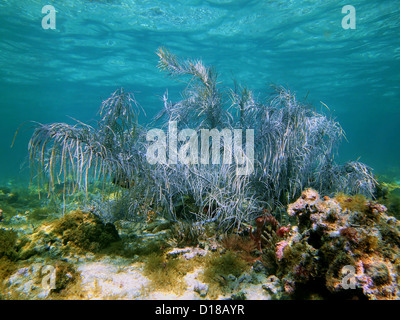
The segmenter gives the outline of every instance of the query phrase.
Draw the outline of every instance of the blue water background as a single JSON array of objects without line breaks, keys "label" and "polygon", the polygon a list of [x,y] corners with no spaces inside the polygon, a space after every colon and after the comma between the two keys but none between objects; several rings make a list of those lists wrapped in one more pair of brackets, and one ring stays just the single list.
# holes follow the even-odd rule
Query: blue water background
[{"label": "blue water background", "polygon": [[[284,85],[296,92],[299,100],[305,98],[319,110],[329,112],[320,101],[329,106],[330,112],[343,127],[348,141],[342,141],[337,162],[359,159],[374,168],[376,172],[400,177],[400,2],[395,0],[341,1],[326,0],[320,1],[231,1],[227,0],[199,1],[135,1],[131,0],[109,1],[68,0],[64,1],[0,0],[0,179],[21,178],[30,176],[26,161],[28,140],[32,132],[27,125],[21,129],[11,150],[10,146],[16,129],[25,121],[75,123],[70,117],[94,124],[100,102],[121,86],[132,92],[147,114],[147,119],[141,112],[140,121],[145,123],[162,108],[161,98],[168,87],[171,100],[179,99],[179,91],[186,87],[183,83],[169,79],[157,69],[156,49],[163,45],[182,57],[201,58],[207,64],[214,65],[220,74],[220,87],[233,87],[233,78],[256,92],[262,101],[268,94],[272,83]],[[56,10],[56,30],[42,29],[42,6],[52,4]],[[344,30],[341,23],[343,18],[342,7],[349,4],[356,8],[356,30]]]}]

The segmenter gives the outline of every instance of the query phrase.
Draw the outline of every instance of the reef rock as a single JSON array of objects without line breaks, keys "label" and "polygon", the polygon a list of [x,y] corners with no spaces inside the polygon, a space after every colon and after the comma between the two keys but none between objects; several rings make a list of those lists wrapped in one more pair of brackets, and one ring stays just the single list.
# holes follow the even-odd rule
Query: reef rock
[{"label": "reef rock", "polygon": [[108,223],[104,224],[99,217],[91,213],[87,213],[80,211],[72,211],[60,219],[50,223],[44,223],[31,234],[25,237],[22,242],[27,243],[21,248],[20,257],[24,260],[35,255],[47,256],[51,258],[59,258],[70,255],[74,253],[91,252],[97,252],[106,247],[113,242],[119,240],[118,233],[113,225]]},{"label": "reef rock", "polygon": [[327,197],[321,198],[315,190],[306,189],[298,200],[288,206],[288,214],[297,218],[298,225],[292,228],[289,235],[283,240],[276,244],[277,273],[287,294],[299,296],[304,288],[313,288],[322,294],[335,295],[342,298],[375,299],[400,299],[399,281],[400,265],[400,222],[386,213],[386,209],[383,205],[370,201],[365,201],[364,205],[356,210],[342,209],[340,204],[337,200]]},{"label": "reef rock", "polygon": [[197,256],[205,256],[207,253],[207,251],[203,249],[197,247],[195,248],[191,247],[188,247],[184,248],[174,248],[168,252],[167,253],[168,256],[175,257],[182,255],[182,257],[188,260],[193,258]]}]

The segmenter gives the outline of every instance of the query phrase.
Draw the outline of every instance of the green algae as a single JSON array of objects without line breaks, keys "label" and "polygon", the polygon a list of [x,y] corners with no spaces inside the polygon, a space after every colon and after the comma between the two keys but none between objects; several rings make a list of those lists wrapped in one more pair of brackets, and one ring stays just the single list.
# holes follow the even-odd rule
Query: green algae
[{"label": "green algae", "polygon": [[223,254],[215,253],[207,257],[204,271],[203,275],[204,281],[215,287],[216,287],[222,290],[227,286],[228,278],[231,274],[235,277],[239,277],[250,266],[240,256],[233,252],[228,250]]},{"label": "green algae", "polygon": [[0,227],[0,299],[4,299],[7,297],[3,297],[4,287],[5,287],[4,280],[14,272],[17,268],[16,262],[18,258],[17,236],[17,232],[12,230],[7,230]]},{"label": "green algae", "polygon": [[151,280],[153,288],[159,290],[173,291],[176,293],[182,292],[185,288],[185,282],[182,278],[189,272],[193,270],[197,266],[201,265],[202,258],[198,257],[188,260],[181,258],[166,257],[166,255],[164,254],[155,253],[148,256],[145,261],[143,270],[145,276]]},{"label": "green algae", "polygon": [[109,223],[104,224],[102,220],[94,214],[77,210],[71,212],[58,220],[55,224],[53,229],[54,233],[60,235],[64,244],[71,242],[76,246],[84,251],[97,252],[106,247],[111,243],[119,240],[119,236],[113,224]]},{"label": "green algae", "polygon": [[357,194],[353,196],[347,195],[343,193],[337,193],[334,199],[339,203],[342,209],[346,209],[353,212],[357,211],[358,212],[365,212],[369,208],[366,204],[367,200],[365,196],[360,194]]},{"label": "green algae", "polygon": [[41,223],[42,221],[49,220],[49,218],[50,218],[54,219],[55,218],[51,215],[55,213],[55,208],[51,207],[38,207],[40,208],[35,208],[30,212],[28,217],[29,221],[33,223],[37,222]]},{"label": "green algae", "polygon": [[0,228],[0,258],[2,257],[6,257],[12,260],[14,260],[17,258],[16,245],[17,240],[18,236],[16,231],[12,230],[8,230]]}]

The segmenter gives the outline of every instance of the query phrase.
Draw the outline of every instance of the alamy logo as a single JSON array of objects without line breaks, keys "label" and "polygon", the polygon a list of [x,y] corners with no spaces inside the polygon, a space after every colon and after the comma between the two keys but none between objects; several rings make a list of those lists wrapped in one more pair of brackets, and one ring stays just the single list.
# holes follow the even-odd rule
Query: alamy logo
[{"label": "alamy logo", "polygon": [[50,265],[46,265],[42,267],[41,273],[43,277],[41,282],[42,286],[42,288],[48,290],[57,288],[56,287],[56,270],[54,266]]},{"label": "alamy logo", "polygon": [[41,24],[43,29],[56,29],[56,9],[51,5],[45,5],[44,7],[43,5],[42,12],[43,14],[47,14],[42,18],[42,20]]},{"label": "alamy logo", "polygon": [[[195,165],[200,164],[205,165],[209,165],[211,155],[211,164],[231,164],[235,161],[237,175],[250,175],[254,170],[254,129],[246,129],[245,142],[245,149],[242,147],[243,141],[242,129],[224,129],[220,130],[216,129],[200,129],[199,133],[192,129],[184,129],[178,132],[176,121],[170,121],[167,135],[162,129],[152,129],[147,132],[146,140],[151,143],[146,150],[147,161],[151,164],[177,164],[179,159],[180,163],[188,165]],[[223,155],[221,161],[221,152],[223,146]]]},{"label": "alamy logo", "polygon": [[341,24],[343,29],[356,29],[356,11],[354,6],[350,5],[346,5],[342,7],[342,12],[343,14],[347,13],[346,16],[343,17],[342,22]]},{"label": "alamy logo", "polygon": [[356,271],[354,267],[350,265],[346,265],[342,268],[341,272],[345,275],[342,280],[342,285],[343,289],[347,290],[348,289],[356,289],[356,280],[355,275]]}]

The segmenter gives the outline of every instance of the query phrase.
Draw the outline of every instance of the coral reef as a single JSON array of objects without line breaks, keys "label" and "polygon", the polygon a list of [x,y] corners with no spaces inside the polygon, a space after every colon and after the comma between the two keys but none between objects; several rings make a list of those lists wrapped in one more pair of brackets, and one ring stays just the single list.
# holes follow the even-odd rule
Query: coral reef
[{"label": "coral reef", "polygon": [[[161,48],[156,51],[159,58],[159,68],[174,78],[182,78],[187,84],[182,94],[183,100],[176,102],[169,101],[167,92],[163,97],[164,107],[147,128],[141,127],[137,122],[137,114],[141,109],[134,96],[122,89],[117,90],[101,104],[97,126],[93,127],[79,121],[74,125],[62,123],[43,124],[37,123],[29,143],[29,156],[32,169],[38,180],[49,184],[48,192],[68,194],[87,190],[92,181],[103,180],[106,191],[114,189],[118,196],[119,208],[123,207],[125,217],[133,220],[147,215],[151,212],[171,220],[194,220],[204,223],[215,222],[226,231],[234,229],[254,219],[261,208],[269,207],[273,209],[286,204],[298,196],[305,187],[312,187],[326,195],[341,191],[348,194],[361,193],[371,197],[375,189],[376,181],[370,168],[359,162],[348,162],[340,166],[333,161],[334,154],[344,133],[339,124],[326,116],[315,112],[313,108],[298,101],[293,93],[282,87],[274,87],[274,92],[265,103],[256,100],[253,91],[236,85],[226,95],[226,89],[220,88],[216,71],[199,60],[180,59],[165,48]],[[194,130],[213,130],[219,134],[218,142],[213,140],[209,148],[219,147],[212,158],[228,157],[231,141],[222,134],[224,130],[254,130],[254,164],[249,160],[250,155],[243,150],[241,156],[248,174],[237,174],[240,162],[214,163],[207,165],[194,162],[171,164],[166,161],[150,162],[147,156],[149,144],[148,130],[157,125],[169,131],[171,122],[176,124],[175,131],[190,128]],[[103,213],[105,220],[113,220],[112,216],[119,214],[103,203],[107,200],[103,199],[95,204],[96,210]],[[235,162],[239,159],[239,153],[235,152]],[[185,143],[179,143],[184,149]]]},{"label": "coral reef", "polygon": [[393,217],[388,215],[386,207],[376,202],[365,200],[362,206],[358,204],[351,207],[342,208],[339,201],[328,197],[320,198],[319,194],[313,189],[306,189],[298,200],[288,206],[288,214],[297,218],[297,225],[292,227],[285,239],[275,244],[277,265],[275,273],[281,280],[286,294],[298,297],[305,294],[305,288],[313,288],[314,292],[324,292],[331,297],[379,299],[400,299],[399,281],[400,261],[400,222]]},{"label": "coral reef", "polygon": [[[125,287],[124,296],[131,298],[158,297],[174,291],[175,297],[248,299],[252,297],[271,299],[351,298],[366,299],[399,299],[400,245],[400,222],[388,213],[397,205],[386,206],[387,194],[377,182],[370,168],[363,163],[351,161],[341,165],[334,163],[334,156],[344,132],[337,122],[306,104],[299,102],[293,93],[282,87],[274,87],[269,99],[257,100],[251,90],[236,85],[231,91],[219,85],[216,71],[199,60],[180,59],[163,47],[157,50],[160,68],[173,78],[180,78],[187,82],[180,101],[170,102],[167,93],[163,96],[164,108],[146,128],[137,123],[140,106],[133,95],[119,88],[101,103],[97,125],[93,126],[78,121],[73,125],[62,123],[43,124],[37,123],[29,143],[29,157],[33,175],[37,178],[38,185],[31,194],[6,187],[0,187],[0,222],[5,228],[0,228],[0,281],[7,298],[20,295],[24,298],[105,297],[115,298],[117,288],[113,281]],[[165,161],[152,162],[148,160],[149,130],[157,126],[170,132],[171,121],[177,129],[216,130],[220,137],[208,144],[209,151],[217,145],[216,152],[208,160],[225,158],[231,142],[221,133],[237,128],[254,130],[254,162],[251,166],[251,174],[238,174],[239,163],[169,163]],[[55,267],[58,275],[55,287],[50,290],[39,287],[43,266],[49,263]],[[118,273],[139,283],[134,285],[119,277]],[[35,201],[44,191],[49,197]],[[185,153],[185,140],[178,143]]]},{"label": "coral reef", "polygon": [[[120,220],[107,225],[93,213],[80,211],[71,211],[59,219],[46,221],[29,232],[0,228],[0,297],[4,299],[77,299],[97,298],[108,299],[156,299],[165,297],[198,299],[399,299],[400,245],[400,222],[389,214],[385,206],[362,197],[345,195],[341,198],[320,197],[314,189],[306,189],[297,200],[286,207],[292,225],[281,225],[272,213],[265,212],[252,222],[260,227],[261,251],[257,250],[258,243],[251,238],[248,225],[244,225],[237,232],[225,233],[218,229],[218,224],[199,225],[193,230],[180,221],[172,222],[162,218],[155,218],[152,222]],[[50,289],[43,287],[43,268],[48,265],[54,267],[57,275],[55,287]],[[357,198],[358,205],[342,208],[340,199]],[[19,225],[30,224],[27,219],[21,221]],[[349,205],[350,201],[343,201],[344,206]]]}]

